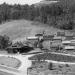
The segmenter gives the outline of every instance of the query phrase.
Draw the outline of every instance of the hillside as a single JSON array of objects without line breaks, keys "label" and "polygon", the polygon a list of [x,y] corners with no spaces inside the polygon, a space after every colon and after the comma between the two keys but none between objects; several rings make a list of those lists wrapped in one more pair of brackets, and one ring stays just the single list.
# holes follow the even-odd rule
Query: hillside
[{"label": "hillside", "polygon": [[43,31],[44,30],[48,33],[46,34],[50,33],[48,34],[53,33],[57,33],[55,32],[60,30],[52,27],[50,27],[47,25],[36,22],[29,21],[25,20],[15,20],[13,21],[7,22],[3,24],[0,25],[0,35],[2,35],[6,34],[7,35],[13,40],[20,38],[22,38],[28,36],[33,36],[37,33],[39,33]]}]

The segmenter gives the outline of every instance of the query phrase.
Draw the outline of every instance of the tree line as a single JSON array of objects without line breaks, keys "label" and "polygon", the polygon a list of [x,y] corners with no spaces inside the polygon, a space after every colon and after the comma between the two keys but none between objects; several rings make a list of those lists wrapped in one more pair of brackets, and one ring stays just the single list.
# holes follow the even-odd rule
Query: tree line
[{"label": "tree line", "polygon": [[5,3],[1,4],[0,7],[0,23],[1,23],[8,20],[25,19],[28,20],[36,21],[40,21],[41,22],[49,25],[52,26],[62,29],[73,29],[74,27],[75,21],[74,23],[75,17],[75,9],[74,4],[75,6],[75,1],[73,0],[58,0],[58,2],[53,4],[40,6],[38,7],[34,5],[26,5],[28,4],[23,5],[17,4],[13,5],[9,5]]}]

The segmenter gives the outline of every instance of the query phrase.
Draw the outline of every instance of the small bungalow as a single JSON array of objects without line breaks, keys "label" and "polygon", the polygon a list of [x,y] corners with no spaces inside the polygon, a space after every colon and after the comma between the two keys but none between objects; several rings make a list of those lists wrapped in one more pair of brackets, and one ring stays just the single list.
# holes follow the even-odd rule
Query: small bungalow
[{"label": "small bungalow", "polygon": [[67,41],[69,40],[64,40],[63,42],[62,40],[62,45],[65,46],[75,46],[75,40],[71,40]]},{"label": "small bungalow", "polygon": [[65,36],[73,36],[75,34],[72,32],[66,31],[65,34]]},{"label": "small bungalow", "polygon": [[73,46],[67,45],[69,46],[64,46],[64,48],[62,49],[69,50],[75,50],[75,46]]},{"label": "small bungalow", "polygon": [[73,33],[73,39],[75,39],[75,33]]},{"label": "small bungalow", "polygon": [[32,37],[28,37],[25,39],[30,40],[38,40],[39,38],[34,36]]},{"label": "small bungalow", "polygon": [[42,44],[44,49],[50,49],[50,42],[53,40],[54,36],[55,35],[45,35],[43,36],[43,40]]},{"label": "small bungalow", "polygon": [[75,40],[70,40],[71,44],[70,42],[70,46],[75,46]]},{"label": "small bungalow", "polygon": [[70,45],[71,41],[70,40],[68,41],[69,40],[64,40],[63,42],[62,40],[62,45]]},{"label": "small bungalow", "polygon": [[57,32],[57,36],[63,36],[61,37],[65,36],[65,32],[64,31],[62,32]]},{"label": "small bungalow", "polygon": [[60,46],[61,48],[62,46],[62,39],[59,37],[54,37],[54,38],[50,43],[50,48],[53,49],[58,50]]},{"label": "small bungalow", "polygon": [[65,36],[67,38],[64,40],[72,40],[73,38],[73,33],[68,32],[70,33],[67,32]]},{"label": "small bungalow", "polygon": [[40,37],[44,35],[41,33],[37,34],[35,34],[36,37]]},{"label": "small bungalow", "polygon": [[65,36],[65,40],[73,40],[73,36]]},{"label": "small bungalow", "polygon": [[52,41],[56,42],[57,43],[61,43],[62,41],[62,37],[54,37]]},{"label": "small bungalow", "polygon": [[50,49],[53,50],[59,50],[59,45],[50,45]]},{"label": "small bungalow", "polygon": [[70,39],[71,43],[75,43],[75,39],[71,40]]}]

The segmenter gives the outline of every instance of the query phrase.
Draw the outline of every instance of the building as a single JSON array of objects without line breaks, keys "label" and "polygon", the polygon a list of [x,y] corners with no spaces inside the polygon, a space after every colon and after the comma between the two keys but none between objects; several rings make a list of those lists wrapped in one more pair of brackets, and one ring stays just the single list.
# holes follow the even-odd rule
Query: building
[{"label": "building", "polygon": [[69,46],[64,46],[63,49],[66,50],[75,50],[75,46],[73,46],[67,45]]},{"label": "building", "polygon": [[43,33],[38,33],[40,34],[35,34],[35,37],[38,37],[40,41],[42,38],[43,40]]},{"label": "building", "polygon": [[62,37],[54,37],[52,41],[58,44],[60,44],[62,41]]},{"label": "building", "polygon": [[75,39],[71,40],[70,39],[71,43],[75,43]]},{"label": "building", "polygon": [[75,40],[64,40],[63,42],[62,40],[63,49],[66,50],[75,50]]},{"label": "building", "polygon": [[50,48],[54,50],[59,50],[62,46],[62,38],[58,37],[54,37],[54,38],[50,43]]},{"label": "building", "polygon": [[67,35],[69,36],[65,36],[65,40],[73,40],[73,36],[71,36]]},{"label": "building", "polygon": [[65,36],[65,32],[57,32],[57,36],[63,36],[61,37]]},{"label": "building", "polygon": [[63,42],[62,40],[62,45],[70,45],[71,43],[71,41],[69,40],[64,40]]},{"label": "building", "polygon": [[38,40],[38,37],[36,36],[31,36],[33,37],[28,37],[25,39],[30,40]]},{"label": "building", "polygon": [[55,35],[45,35],[43,36],[43,40],[42,44],[44,49],[50,49],[50,42],[53,40],[54,36]]},{"label": "building", "polygon": [[26,38],[27,42],[29,42],[33,47],[37,47],[37,45],[39,41],[39,37],[34,36],[32,37],[28,37]]}]

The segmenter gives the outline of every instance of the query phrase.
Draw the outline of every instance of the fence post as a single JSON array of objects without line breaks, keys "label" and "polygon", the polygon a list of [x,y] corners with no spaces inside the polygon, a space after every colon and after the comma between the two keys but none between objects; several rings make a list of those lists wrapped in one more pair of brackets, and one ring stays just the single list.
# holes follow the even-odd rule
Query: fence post
[{"label": "fence post", "polygon": [[28,67],[27,69],[27,75],[28,75]]}]

